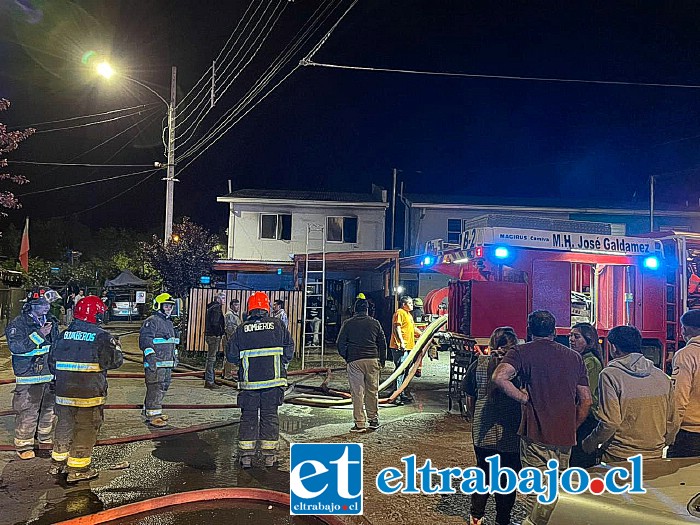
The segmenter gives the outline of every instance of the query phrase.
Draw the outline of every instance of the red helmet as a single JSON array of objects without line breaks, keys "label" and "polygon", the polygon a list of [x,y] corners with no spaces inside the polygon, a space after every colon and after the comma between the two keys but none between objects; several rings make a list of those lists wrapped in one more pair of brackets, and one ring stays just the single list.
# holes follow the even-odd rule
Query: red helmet
[{"label": "red helmet", "polygon": [[99,297],[92,295],[83,298],[75,305],[73,314],[75,318],[91,323],[96,324],[97,322],[97,315],[105,313],[107,309],[105,305]]},{"label": "red helmet", "polygon": [[257,309],[266,310],[269,314],[270,310],[270,305],[269,298],[266,293],[262,292],[255,292],[249,297],[247,305],[248,306],[247,310],[250,312]]}]

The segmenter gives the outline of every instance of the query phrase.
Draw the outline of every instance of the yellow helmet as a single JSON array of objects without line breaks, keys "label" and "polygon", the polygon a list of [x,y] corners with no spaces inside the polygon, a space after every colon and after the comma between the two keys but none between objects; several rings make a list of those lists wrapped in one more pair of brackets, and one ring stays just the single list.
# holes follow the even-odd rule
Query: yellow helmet
[{"label": "yellow helmet", "polygon": [[365,300],[366,298],[365,294],[361,292],[356,296],[356,300],[357,299]]},{"label": "yellow helmet", "polygon": [[169,293],[165,292],[156,296],[153,301],[153,310],[160,310],[164,304],[171,304],[174,306],[178,303]]}]

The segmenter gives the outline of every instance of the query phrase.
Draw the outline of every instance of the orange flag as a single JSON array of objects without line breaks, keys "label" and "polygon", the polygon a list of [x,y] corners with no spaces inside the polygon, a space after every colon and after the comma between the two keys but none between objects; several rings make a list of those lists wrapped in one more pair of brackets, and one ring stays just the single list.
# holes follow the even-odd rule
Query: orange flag
[{"label": "orange flag", "polygon": [[21,241],[19,256],[19,260],[21,265],[25,272],[29,272],[29,219],[27,216],[24,230]]}]

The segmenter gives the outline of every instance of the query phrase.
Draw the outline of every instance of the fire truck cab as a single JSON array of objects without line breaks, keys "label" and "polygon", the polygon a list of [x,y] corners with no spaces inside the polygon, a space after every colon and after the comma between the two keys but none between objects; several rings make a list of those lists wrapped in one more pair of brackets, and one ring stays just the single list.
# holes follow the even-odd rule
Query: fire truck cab
[{"label": "fire truck cab", "polygon": [[667,271],[668,259],[665,255],[664,241],[652,238],[640,238],[614,234],[612,225],[592,222],[491,215],[475,219],[463,231],[460,247],[451,247],[432,243],[427,254],[415,257],[412,264],[454,277],[449,286],[448,330],[468,336],[485,346],[494,328],[507,325],[514,327],[519,337],[524,340],[527,336],[526,319],[529,312],[543,308],[553,313],[557,321],[557,336],[565,343],[571,326],[578,322],[589,322],[598,329],[607,362],[609,351],[605,342],[609,330],[618,325],[628,324],[636,326],[643,334],[643,353],[663,370],[667,367],[668,330],[667,319],[668,300]]}]

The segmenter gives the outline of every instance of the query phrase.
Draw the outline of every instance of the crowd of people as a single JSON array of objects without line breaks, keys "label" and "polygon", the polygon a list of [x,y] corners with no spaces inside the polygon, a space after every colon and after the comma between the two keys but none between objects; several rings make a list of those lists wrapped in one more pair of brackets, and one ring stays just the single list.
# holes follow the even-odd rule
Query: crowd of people
[{"label": "crowd of people", "polygon": [[[660,458],[668,446],[667,457],[700,456],[700,310],[690,310],[680,318],[686,345],[674,355],[670,379],[642,354],[642,334],[633,326],[617,326],[608,332],[609,362],[604,361],[596,328],[587,323],[576,323],[569,332],[569,347],[556,342],[556,320],[550,312],[539,309],[528,316],[528,342],[521,344],[513,328],[505,326],[494,330],[486,353],[477,357],[466,372],[464,388],[472,416],[472,438],[477,464],[488,474],[485,458],[498,453],[502,465],[518,470],[524,467],[546,468],[548,459],[557,459],[560,469],[620,461],[640,453],[645,459]],[[20,314],[7,325],[6,333],[16,380],[13,403],[16,414],[14,443],[19,459],[33,459],[35,443],[53,443],[52,474],[66,473],[69,483],[93,478],[98,474],[91,466],[92,449],[104,418],[103,409],[107,393],[107,370],[118,368],[124,362],[118,340],[98,326],[107,307],[99,297],[87,295],[74,304],[72,322],[59,334],[58,321],[49,308],[58,295],[50,289],[32,289]],[[239,456],[242,467],[250,468],[258,448],[267,467],[276,464],[279,433],[278,408],[283,402],[287,367],[294,354],[294,342],[280,312],[284,305],[271,306],[267,294],[258,291],[249,297],[245,315],[240,314],[240,301],[231,299],[227,313],[223,313],[224,294],[218,294],[206,309],[207,358],[204,387],[214,389],[214,362],[223,340],[228,366],[223,375],[237,376],[241,414]],[[337,338],[339,355],[346,361],[353,407],[353,433],[379,428],[378,393],[379,377],[390,352],[396,371],[396,402],[400,404],[412,400],[403,392],[406,363],[421,332],[414,324],[412,297],[402,297],[392,320],[389,342],[379,322],[369,314],[369,302],[361,294],[354,303],[354,315],[343,323]],[[154,297],[152,314],[143,324],[139,333],[146,387],[143,411],[146,423],[155,428],[169,425],[162,403],[178,360],[178,338],[173,323],[178,301],[166,292]],[[496,494],[496,524],[509,524],[515,494]],[[472,496],[470,525],[482,524],[488,495]]]}]

